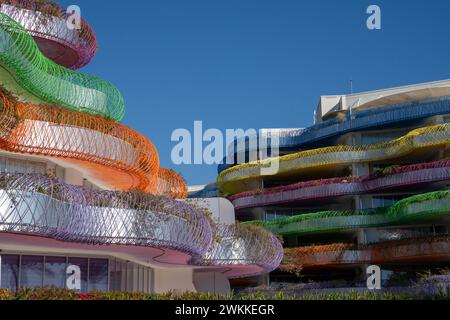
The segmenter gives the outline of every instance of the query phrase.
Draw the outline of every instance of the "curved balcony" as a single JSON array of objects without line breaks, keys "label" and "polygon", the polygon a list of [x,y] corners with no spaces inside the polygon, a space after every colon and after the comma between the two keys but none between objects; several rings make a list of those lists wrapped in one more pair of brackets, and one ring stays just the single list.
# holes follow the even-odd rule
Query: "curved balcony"
[{"label": "curved balcony", "polygon": [[31,175],[16,175],[0,174],[0,232],[27,234],[63,241],[96,245],[122,245],[158,247],[176,250],[194,256],[201,256],[206,252],[211,242],[211,229],[207,218],[192,207],[182,202],[135,192],[126,193],[103,191],[95,191],[76,186],[69,185],[45,176]]},{"label": "curved balcony", "polygon": [[106,119],[66,110],[61,108],[18,102],[13,100],[5,94],[0,93],[2,107],[1,111],[0,134],[2,142],[1,149],[6,151],[65,159],[78,162],[79,166],[89,171],[91,175],[101,181],[112,189],[125,190],[132,188],[137,188],[144,190],[155,186],[158,174],[159,160],[156,149],[148,139],[129,128]]},{"label": "curved balcony", "polygon": [[88,177],[99,182],[107,189],[126,191],[134,188],[148,192],[178,197],[185,197],[187,193],[185,184],[181,177],[174,172],[160,168],[158,154],[153,144],[145,137],[127,127],[100,117],[92,116],[55,107],[20,102],[0,91],[0,138],[1,144],[0,149],[11,152],[42,156],[61,159],[77,167]]},{"label": "curved balcony", "polygon": [[187,197],[188,191],[187,187],[182,177],[178,174],[171,170],[163,168],[159,168],[158,175],[158,180],[155,194],[159,195],[163,195],[167,196],[171,198],[178,198],[182,199]]},{"label": "curved balcony", "polygon": [[355,195],[379,191],[391,188],[420,185],[421,184],[450,180],[450,160],[443,160],[430,163],[411,165],[395,168],[390,172],[382,176],[377,175],[362,177],[348,177],[316,180],[278,187],[265,189],[261,192],[250,191],[234,195],[229,198],[237,210],[289,203],[293,202],[310,201],[318,201],[348,195]]},{"label": "curved balcony", "polygon": [[280,177],[288,175],[311,173],[335,168],[337,166],[346,166],[355,163],[359,163],[379,161],[398,158],[406,156],[414,152],[431,148],[441,147],[445,147],[450,139],[450,124],[443,124],[414,130],[402,137],[392,141],[368,145],[354,146],[335,146],[299,152],[280,157],[271,158],[241,165],[228,169],[220,174],[217,180],[217,183],[224,194],[231,195],[252,189],[247,183],[261,178],[263,169],[273,167],[278,167],[277,174],[269,177]]},{"label": "curved balcony", "polygon": [[7,15],[21,25],[35,40],[40,50],[44,55],[58,64],[71,69],[78,69],[86,65],[91,61],[95,54],[97,49],[97,41],[94,32],[85,20],[81,19],[80,29],[68,29],[67,24],[69,16],[65,10],[59,7],[56,3],[31,0],[20,0],[10,1],[0,0],[0,12]]},{"label": "curved balcony", "polygon": [[[280,138],[280,149],[297,149],[310,146],[323,140],[336,137],[346,133],[372,129],[378,127],[389,125],[396,125],[399,123],[423,119],[434,116],[450,113],[450,100],[448,96],[436,99],[419,101],[412,103],[406,103],[358,112],[351,114],[346,114],[345,119],[332,119],[310,127],[305,129],[297,129],[283,130],[277,129],[269,130],[269,132],[276,131]],[[223,171],[234,166],[225,164],[219,166],[219,174]],[[244,143],[239,140],[234,143]],[[228,155],[232,158],[236,155]],[[245,152],[249,152],[248,147]]]},{"label": "curved balcony", "polygon": [[220,225],[216,230],[219,240],[213,241],[212,245],[205,255],[199,260],[194,259],[193,263],[198,265],[220,267],[224,269],[223,273],[229,278],[248,277],[268,273],[274,270],[280,265],[283,255],[283,247],[277,238],[271,233],[251,225],[241,225],[231,226]]},{"label": "curved balcony", "polygon": [[[116,121],[121,121],[124,113],[124,106],[123,97],[115,86],[94,76],[84,75],[63,67],[50,60],[41,53],[35,41],[23,27],[6,15],[0,13],[0,67],[6,71],[2,72],[13,79],[7,89],[12,92],[17,91],[17,85],[46,103],[53,104],[67,108],[71,110],[104,117]],[[25,94],[18,94],[23,98]]]},{"label": "curved balcony", "polygon": [[[271,271],[276,268],[281,260],[283,252],[281,245],[273,235],[263,229],[251,226],[246,227],[216,226],[212,229],[210,219],[200,210],[183,202],[136,192],[125,192],[95,191],[81,187],[69,185],[45,176],[0,174],[0,233],[11,237],[15,234],[51,239],[65,242],[69,246],[80,243],[86,248],[112,248],[113,251],[143,254],[142,248],[149,248],[147,253],[155,262],[184,265],[188,264],[211,267],[217,270],[223,270],[227,277],[243,277],[249,274],[256,275]],[[165,249],[173,251],[166,257],[154,251]],[[192,260],[188,262],[183,254],[189,255]],[[213,233],[216,238],[212,246]]]},{"label": "curved balcony", "polygon": [[[186,187],[180,176],[169,170],[160,168],[158,156],[153,144],[144,137],[126,127],[109,120],[120,121],[123,115],[123,98],[113,85],[98,78],[77,73],[58,65],[43,55],[39,48],[58,63],[79,67],[91,59],[78,56],[75,60],[69,40],[80,41],[81,49],[89,51],[91,29],[80,30],[79,39],[66,37],[58,31],[62,21],[59,16],[46,17],[43,2],[20,1],[15,7],[2,5],[0,15],[0,72],[3,89],[0,95],[1,110],[0,125],[1,148],[5,151],[52,158],[75,165],[90,176],[112,189],[125,190],[131,189],[183,198],[187,193]],[[192,264],[197,268],[207,267],[222,271],[229,277],[256,275],[271,271],[277,267],[283,253],[281,245],[271,233],[253,226],[247,227],[216,226],[204,212],[184,203],[139,192],[94,191],[82,187],[72,186],[46,176],[0,174],[0,234],[4,244],[36,245],[48,248],[65,246],[75,250],[90,250],[144,256],[146,260],[164,264],[183,265]],[[252,242],[260,243],[260,252],[256,252]],[[232,253],[225,251],[230,245],[235,249]],[[58,45],[62,45],[64,50],[58,53]],[[47,25],[40,25],[42,19],[47,20]],[[213,234],[217,239],[212,247]],[[24,3],[36,5],[30,8]]]},{"label": "curved balcony", "polygon": [[450,214],[450,190],[423,194],[404,199],[390,207],[360,212],[346,211],[330,211],[305,214],[277,220],[265,222],[261,221],[256,221],[249,223],[261,226],[276,234],[286,236],[296,235],[299,236],[311,234],[324,234],[363,228],[372,228],[399,225],[404,225],[414,222],[426,220],[435,220],[441,218],[447,218]]},{"label": "curved balcony", "polygon": [[447,235],[446,237],[439,237],[394,241],[361,247],[356,247],[351,245],[343,244],[286,249],[285,254],[285,261],[291,264],[301,265],[304,269],[315,268],[332,268],[346,266],[370,264],[377,264],[418,263],[423,263],[435,261],[448,260],[450,257],[450,239]]}]

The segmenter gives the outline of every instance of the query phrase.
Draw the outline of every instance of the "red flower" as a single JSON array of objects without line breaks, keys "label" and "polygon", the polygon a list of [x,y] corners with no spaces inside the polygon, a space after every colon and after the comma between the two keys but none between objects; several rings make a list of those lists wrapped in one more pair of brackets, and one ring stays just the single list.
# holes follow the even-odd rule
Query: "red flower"
[{"label": "red flower", "polygon": [[92,300],[92,297],[90,295],[86,294],[78,294],[79,299],[82,300]]}]

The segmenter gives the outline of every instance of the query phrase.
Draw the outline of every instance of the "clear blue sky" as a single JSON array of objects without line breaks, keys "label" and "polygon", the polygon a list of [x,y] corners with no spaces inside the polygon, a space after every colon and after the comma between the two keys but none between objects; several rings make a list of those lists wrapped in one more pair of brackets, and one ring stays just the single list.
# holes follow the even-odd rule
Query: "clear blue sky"
[{"label": "clear blue sky", "polygon": [[[349,79],[353,78],[355,92],[401,85],[450,78],[450,0],[418,1],[403,0],[377,1],[362,1],[239,0],[136,0],[132,1],[80,0],[63,0],[62,5],[78,4],[98,36],[100,49],[96,57],[82,72],[96,75],[116,84],[124,95],[126,106],[125,124],[148,136],[158,148],[162,165],[181,172],[190,185],[209,183],[216,178],[216,166],[173,166],[169,154],[174,144],[170,140],[171,132],[177,128],[192,129],[194,120],[202,120],[206,127],[224,130],[228,128],[303,127],[311,125],[314,109],[320,95],[345,93],[349,91]],[[382,31],[369,31],[366,27],[366,8],[371,4],[380,5],[382,12]]]}]

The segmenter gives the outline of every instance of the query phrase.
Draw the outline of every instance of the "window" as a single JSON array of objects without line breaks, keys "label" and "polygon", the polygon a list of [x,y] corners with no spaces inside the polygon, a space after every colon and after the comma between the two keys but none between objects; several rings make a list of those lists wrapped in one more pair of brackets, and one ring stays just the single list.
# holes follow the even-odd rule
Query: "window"
[{"label": "window", "polygon": [[289,217],[295,214],[296,211],[293,209],[275,209],[271,210],[266,210],[265,215],[265,221],[270,221],[283,218]]},{"label": "window", "polygon": [[53,286],[61,288],[65,288],[66,284],[66,274],[67,262],[66,264],[67,258],[65,257],[46,257],[45,260],[44,286]]},{"label": "window", "polygon": [[0,172],[11,173],[33,173],[46,174],[46,164],[42,162],[33,161],[14,158],[0,157]]},{"label": "window", "polygon": [[94,291],[92,290],[101,291],[108,291],[108,260],[102,259],[90,259],[89,268],[89,286],[88,291]]},{"label": "window", "polygon": [[1,269],[1,280],[0,287],[8,289],[14,292],[18,289],[19,285],[19,261],[20,257],[16,255],[3,255],[0,257]]},{"label": "window", "polygon": [[22,256],[20,267],[20,287],[30,288],[37,287],[42,287],[43,283],[43,276],[44,272],[43,263],[43,257],[35,256]]},{"label": "window", "polygon": [[127,291],[150,292],[152,289],[152,269],[147,267],[139,266],[131,262],[125,262],[118,260],[110,260],[110,291]]},{"label": "window", "polygon": [[372,200],[372,208],[382,208],[386,207],[391,206],[397,202],[401,200],[407,196],[379,196],[377,197],[373,197]]},{"label": "window", "polygon": [[372,133],[368,133],[362,134],[361,139],[361,144],[365,145],[366,144],[373,144],[382,142],[391,141],[399,138],[407,133],[406,131],[397,131],[395,132],[390,132]]},{"label": "window", "polygon": [[19,255],[6,254],[0,256],[0,264],[1,276],[0,288],[6,288],[12,291],[16,291],[19,288],[53,287],[66,288],[67,272],[67,267],[73,265],[79,267],[81,272],[81,288],[80,292],[85,293],[92,291],[99,291],[106,292],[109,290],[126,291],[139,291],[148,292],[152,288],[151,284],[152,280],[152,269],[129,262],[99,258],[84,258],[78,257]]},{"label": "window", "polygon": [[265,216],[265,220],[267,221],[271,221],[276,219],[276,212],[273,212],[269,211],[267,212],[266,212]]},{"label": "window", "polygon": [[121,285],[121,280],[122,274],[121,263],[115,260],[111,262],[110,267],[110,289],[113,291],[120,291],[122,290]]}]

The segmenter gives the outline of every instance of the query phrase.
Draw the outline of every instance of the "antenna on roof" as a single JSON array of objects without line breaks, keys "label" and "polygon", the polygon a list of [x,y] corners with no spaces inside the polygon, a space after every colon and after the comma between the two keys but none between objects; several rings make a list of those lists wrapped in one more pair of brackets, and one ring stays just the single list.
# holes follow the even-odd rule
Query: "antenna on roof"
[{"label": "antenna on roof", "polygon": [[350,94],[353,94],[353,81],[354,80],[350,79]]}]

